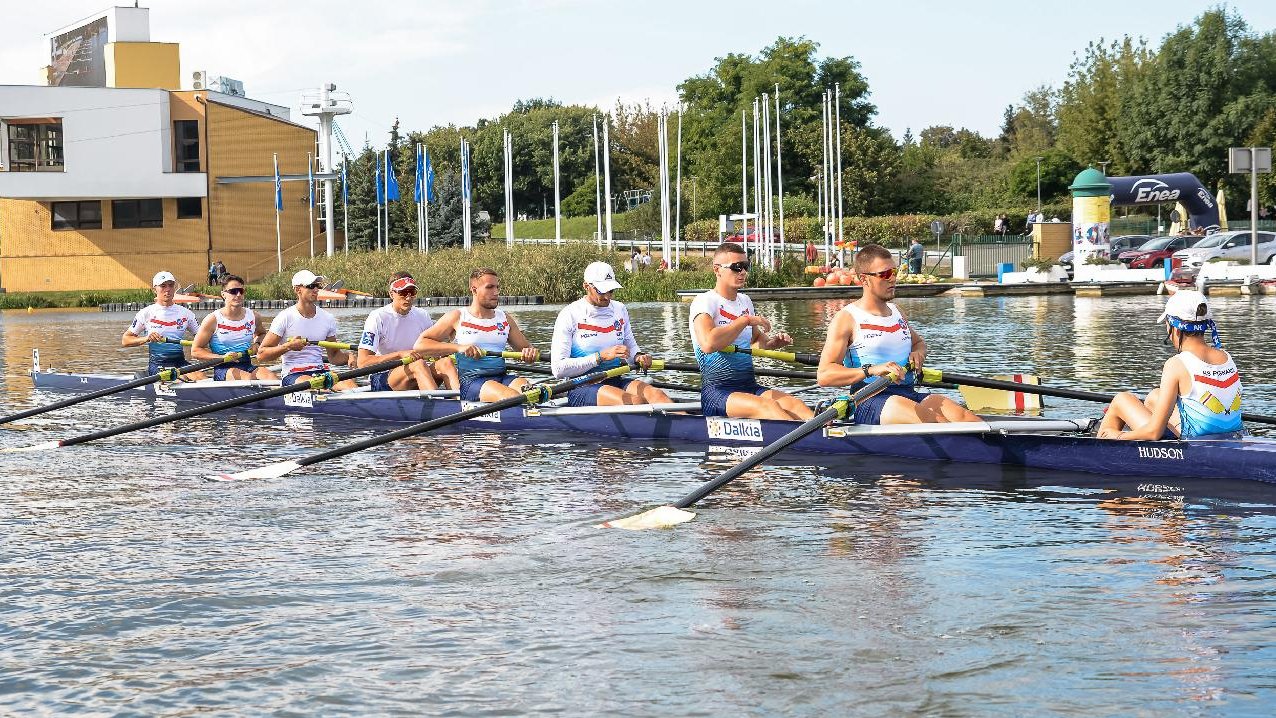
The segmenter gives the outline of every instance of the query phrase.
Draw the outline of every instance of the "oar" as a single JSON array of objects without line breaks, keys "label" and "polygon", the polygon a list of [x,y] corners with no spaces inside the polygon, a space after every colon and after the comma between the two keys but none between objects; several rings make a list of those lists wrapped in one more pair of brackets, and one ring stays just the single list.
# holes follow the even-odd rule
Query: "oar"
[{"label": "oar", "polygon": [[[1114,398],[1113,394],[1038,385],[991,379],[968,375],[952,373],[930,368],[923,368],[921,382],[927,385],[940,382],[1014,392],[1019,392],[1102,403],[1110,403]],[[1268,424],[1276,424],[1276,416],[1242,413],[1242,420]]]},{"label": "oar", "polygon": [[[701,389],[697,386],[656,381],[643,380],[655,388],[670,390],[675,390],[698,393]],[[511,369],[524,372],[543,375],[552,373],[551,369],[543,367],[522,363],[515,363],[508,365]]]},{"label": "oar", "polygon": [[541,385],[525,391],[516,396],[475,407],[456,413],[423,422],[379,436],[351,443],[295,460],[281,462],[233,474],[209,475],[210,479],[227,481],[249,479],[277,478],[303,467],[371,448],[478,417],[490,414],[525,403],[532,404],[542,403],[579,386],[619,376],[632,370],[632,366],[626,364],[604,371],[584,375],[552,385]]},{"label": "oar", "polygon": [[116,386],[110,387],[86,394],[76,396],[65,400],[0,417],[0,425],[41,414],[154,383],[175,380],[180,376],[198,371],[224,363],[232,363],[239,360],[244,354],[232,352],[218,358],[180,367],[163,369],[156,374],[144,377]]},{"label": "oar", "polygon": [[[806,371],[780,370],[766,369],[754,367],[753,371],[754,375],[781,378],[816,380],[816,372]],[[663,367],[667,370],[681,371],[697,373],[701,371],[697,364],[687,363],[665,362]]]},{"label": "oar", "polygon": [[731,481],[836,419],[844,419],[853,412],[855,406],[888,387],[894,380],[889,376],[882,376],[875,379],[849,397],[844,396],[834,401],[831,406],[769,445],[671,505],[662,506],[632,516],[603,523],[600,527],[634,529],[663,528],[669,527],[691,520],[696,514],[685,510]]},{"label": "oar", "polygon": [[69,446],[88,442],[176,421],[203,415],[308,389],[317,390],[330,387],[341,381],[390,370],[397,366],[410,364],[414,359],[410,354],[400,359],[390,360],[365,367],[341,372],[327,372],[312,376],[308,381],[300,381],[294,384],[217,402],[183,411],[88,434],[29,446],[0,449],[0,452],[28,451]]}]

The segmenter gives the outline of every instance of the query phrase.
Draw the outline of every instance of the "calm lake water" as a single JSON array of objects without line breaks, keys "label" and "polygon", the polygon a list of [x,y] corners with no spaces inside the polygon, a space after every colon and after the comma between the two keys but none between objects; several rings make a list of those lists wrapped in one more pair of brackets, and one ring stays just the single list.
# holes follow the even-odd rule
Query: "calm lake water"
[{"label": "calm lake water", "polygon": [[[677,498],[730,464],[695,447],[586,442],[574,437],[455,433],[423,436],[318,465],[280,480],[221,484],[199,478],[209,471],[249,468],[387,431],[394,425],[351,426],[305,417],[227,413],[41,454],[0,454],[0,715],[943,715],[1271,715],[1276,692],[1276,488],[1179,480],[1163,493],[1099,476],[868,459],[766,466],[705,501],[696,520],[672,530],[635,533],[592,529],[597,521]],[[1161,298],[915,299],[899,303],[930,342],[932,365],[966,373],[1033,372],[1056,384],[1099,390],[1151,387],[1168,352],[1154,323]],[[0,404],[6,412],[31,405],[30,352],[38,345],[46,368],[128,373],[145,365],[142,351],[117,348],[128,315],[60,312],[0,315]],[[1276,299],[1219,298],[1214,307],[1245,381],[1247,410],[1276,414],[1271,322]],[[172,403],[135,400],[98,401],[0,430],[0,447],[32,444],[170,412]],[[657,355],[689,358],[685,305],[631,306],[639,341]],[[817,351],[823,327],[839,302],[759,303],[804,351]],[[556,308],[515,309],[533,341],[546,348]],[[1094,404],[1048,399],[1047,416],[1097,416]],[[355,340],[363,316],[340,311],[341,335]]]}]

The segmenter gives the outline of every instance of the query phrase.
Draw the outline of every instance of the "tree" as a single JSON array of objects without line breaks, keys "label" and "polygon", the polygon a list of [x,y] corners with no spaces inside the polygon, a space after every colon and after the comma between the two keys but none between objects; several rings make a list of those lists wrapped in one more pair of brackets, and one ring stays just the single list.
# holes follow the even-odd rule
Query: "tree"
[{"label": "tree", "polygon": [[1105,44],[1102,39],[1087,46],[1082,56],[1074,60],[1069,69],[1069,77],[1059,92],[1058,117],[1058,147],[1082,163],[1109,162],[1108,170],[1110,174],[1123,175],[1130,173],[1132,167],[1123,144],[1120,129],[1121,119],[1145,73],[1151,55],[1143,41],[1136,41],[1127,36],[1122,40]]},{"label": "tree", "polygon": [[[1082,168],[1071,156],[1061,150],[1052,149],[1042,151],[1040,169],[1041,194],[1043,202],[1049,202],[1067,193],[1070,185]],[[1036,157],[1024,156],[1013,165],[1010,176],[1010,190],[1019,197],[1035,200],[1037,196],[1037,166]]]}]

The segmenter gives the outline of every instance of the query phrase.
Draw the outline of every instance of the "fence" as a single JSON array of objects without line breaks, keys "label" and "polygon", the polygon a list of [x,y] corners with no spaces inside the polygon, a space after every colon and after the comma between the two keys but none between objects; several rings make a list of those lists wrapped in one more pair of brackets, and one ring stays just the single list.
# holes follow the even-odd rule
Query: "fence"
[{"label": "fence", "polygon": [[[1110,232],[1112,236],[1141,235],[1157,236],[1168,230],[1170,223],[1168,216],[1163,219],[1162,228],[1158,228],[1157,220],[1150,217],[1133,216],[1113,218],[1110,222]],[[1249,219],[1228,219],[1228,230],[1235,230],[1248,229],[1250,225]],[[1259,219],[1258,226],[1259,231],[1276,231],[1276,220],[1269,220]]]},{"label": "fence", "polygon": [[1031,258],[1033,254],[1034,243],[1032,237],[991,235],[976,236],[956,234],[952,236],[950,246],[953,256],[961,256],[966,258],[966,266],[969,277],[982,277],[997,276],[999,264],[1009,262],[1018,270],[1023,262]]}]

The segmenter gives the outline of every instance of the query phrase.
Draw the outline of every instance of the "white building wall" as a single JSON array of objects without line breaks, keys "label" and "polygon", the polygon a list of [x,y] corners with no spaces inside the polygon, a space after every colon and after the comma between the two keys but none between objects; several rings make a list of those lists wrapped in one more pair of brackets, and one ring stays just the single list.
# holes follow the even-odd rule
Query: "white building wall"
[{"label": "white building wall", "polygon": [[[0,86],[0,126],[11,119],[53,117],[62,118],[64,138],[64,172],[0,172],[0,197],[40,200],[111,198],[205,197],[207,184],[205,173],[177,173],[173,170],[169,92],[163,90],[67,87]],[[8,147],[4,144],[0,162],[8,164]],[[7,129],[1,128],[0,136],[7,137]]]}]

